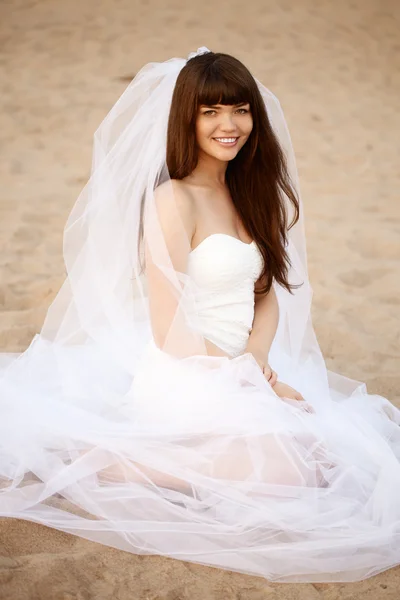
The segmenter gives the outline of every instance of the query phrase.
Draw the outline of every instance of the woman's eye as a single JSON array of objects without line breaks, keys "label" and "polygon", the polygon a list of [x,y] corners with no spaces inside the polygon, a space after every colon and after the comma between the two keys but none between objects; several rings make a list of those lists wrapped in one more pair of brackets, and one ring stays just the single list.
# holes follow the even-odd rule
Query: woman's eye
[{"label": "woman's eye", "polygon": [[[202,113],[203,115],[210,116],[216,114],[216,111],[213,109],[210,109],[206,110]],[[249,113],[249,109],[241,108],[237,109],[237,111],[241,114],[245,114]]]}]

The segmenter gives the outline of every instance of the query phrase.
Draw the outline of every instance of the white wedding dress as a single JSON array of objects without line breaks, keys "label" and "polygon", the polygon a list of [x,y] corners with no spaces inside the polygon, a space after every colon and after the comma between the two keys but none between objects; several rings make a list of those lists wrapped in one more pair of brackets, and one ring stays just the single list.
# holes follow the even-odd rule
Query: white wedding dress
[{"label": "white wedding dress", "polygon": [[331,393],[328,382],[318,377],[313,361],[294,367],[285,354],[272,346],[271,364],[279,374],[279,379],[300,390],[315,412],[307,412],[302,403],[279,398],[263,376],[253,357],[244,352],[254,316],[254,286],[263,265],[256,243],[248,244],[222,233],[210,235],[189,254],[188,270],[197,287],[196,322],[205,337],[231,355],[231,359],[196,356],[180,360],[159,350],[150,338],[135,367],[135,376],[129,379],[111,350],[91,344],[68,349],[37,336],[26,352],[3,368],[1,381],[0,468],[3,490],[0,494],[0,516],[25,518],[131,552],[163,555],[261,576],[277,581],[349,581],[371,576],[400,562],[400,411],[382,396],[368,395],[364,385],[342,378],[342,392]]},{"label": "white wedding dress", "polygon": [[203,240],[189,255],[188,273],[201,291],[196,297],[196,306],[201,325],[201,331],[204,336],[231,356],[236,356],[244,352],[252,325],[254,314],[254,285],[262,270],[262,258],[255,243],[247,244],[237,238],[224,234],[212,234]]}]

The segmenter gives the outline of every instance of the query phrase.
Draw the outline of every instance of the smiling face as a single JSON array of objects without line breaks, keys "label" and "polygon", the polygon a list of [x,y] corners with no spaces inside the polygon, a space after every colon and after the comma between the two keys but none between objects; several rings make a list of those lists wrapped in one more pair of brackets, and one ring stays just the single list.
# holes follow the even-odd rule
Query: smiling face
[{"label": "smiling face", "polygon": [[209,105],[200,105],[196,121],[196,139],[200,154],[203,153],[216,159],[223,161],[229,161],[236,157],[236,156],[249,137],[253,127],[253,121],[249,103],[243,103],[235,105],[225,105],[221,104]]}]

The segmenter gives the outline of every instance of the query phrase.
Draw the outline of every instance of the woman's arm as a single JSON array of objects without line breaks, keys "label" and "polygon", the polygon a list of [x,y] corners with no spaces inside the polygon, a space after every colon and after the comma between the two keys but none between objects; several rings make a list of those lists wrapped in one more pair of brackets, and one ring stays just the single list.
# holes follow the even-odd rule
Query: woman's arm
[{"label": "woman's arm", "polygon": [[[278,374],[269,367],[269,352],[277,330],[279,319],[279,307],[278,302],[274,288],[272,286],[270,290],[267,294],[255,294],[255,311],[252,330],[248,340],[246,351],[252,353],[257,362],[262,370],[264,366],[265,375],[277,395],[285,399],[300,401],[304,401],[303,396],[296,390],[290,386],[277,380]],[[261,286],[261,282],[257,281],[255,289]],[[313,412],[312,407],[308,407],[306,410]]]},{"label": "woman's arm", "polygon": [[[246,351],[251,353],[264,371],[267,378],[273,386],[277,379],[276,373],[272,371],[269,366],[269,352],[276,333],[279,320],[279,307],[275,291],[272,286],[268,293],[260,294],[255,294],[255,304],[253,325],[252,330],[249,336]],[[260,289],[262,285],[262,281],[258,280],[255,286],[255,290]]]},{"label": "woman's arm", "polygon": [[247,345],[248,351],[255,351],[263,354],[264,358],[268,359],[269,352],[276,333],[279,319],[279,307],[275,291],[272,286],[270,290],[267,294],[255,294],[255,301],[254,317],[252,329]]},{"label": "woman's arm", "polygon": [[[154,193],[154,197],[156,218],[151,217],[151,221],[145,222],[145,256],[146,274],[151,324],[154,341],[160,349],[166,349],[172,338],[179,338],[177,332],[180,307],[184,288],[184,281],[180,275],[186,273],[191,240],[195,227],[193,210],[191,199],[174,180],[158,187]],[[182,329],[182,338],[185,333]]]}]

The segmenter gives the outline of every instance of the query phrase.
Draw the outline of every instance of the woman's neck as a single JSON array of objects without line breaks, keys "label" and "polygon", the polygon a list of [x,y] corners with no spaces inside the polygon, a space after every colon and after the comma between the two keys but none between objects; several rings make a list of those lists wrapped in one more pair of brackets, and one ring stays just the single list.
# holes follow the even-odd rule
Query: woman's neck
[{"label": "woman's neck", "polygon": [[215,187],[225,187],[226,184],[225,177],[228,162],[219,160],[205,153],[199,153],[198,162],[196,167],[188,177],[193,183]]}]

